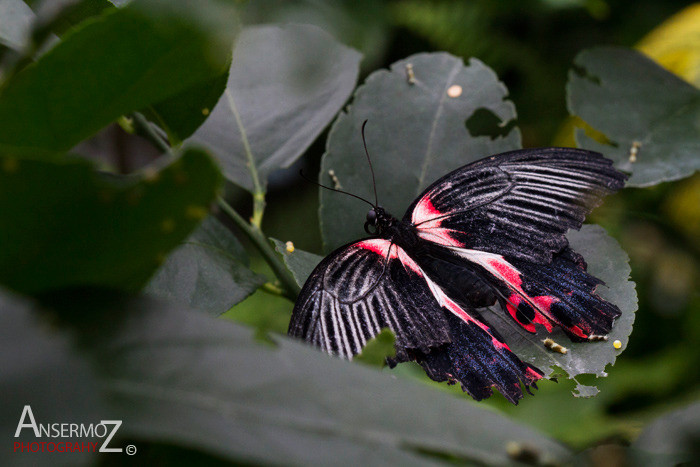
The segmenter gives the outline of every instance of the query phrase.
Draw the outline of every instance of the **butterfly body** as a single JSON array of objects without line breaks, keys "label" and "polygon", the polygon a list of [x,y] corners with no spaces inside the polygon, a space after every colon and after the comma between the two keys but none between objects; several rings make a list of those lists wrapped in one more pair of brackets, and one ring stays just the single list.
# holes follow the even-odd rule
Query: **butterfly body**
[{"label": "butterfly body", "polygon": [[332,354],[348,359],[360,352],[365,343],[386,326],[396,334],[396,362],[417,361],[433,380],[458,383],[477,400],[489,396],[495,387],[513,403],[522,397],[521,383],[531,387],[544,373],[519,359],[476,309],[496,304],[527,332],[560,327],[574,340],[585,341],[591,336],[608,334],[620,310],[594,293],[601,281],[588,274],[582,257],[569,248],[565,233],[570,228],[580,228],[585,216],[604,195],[620,188],[626,178],[598,153],[562,148],[513,151],[484,159],[453,171],[432,184],[411,204],[401,221],[375,205],[367,214],[365,230],[373,236],[336,249],[316,267],[304,286],[294,309],[288,334],[300,337]]}]

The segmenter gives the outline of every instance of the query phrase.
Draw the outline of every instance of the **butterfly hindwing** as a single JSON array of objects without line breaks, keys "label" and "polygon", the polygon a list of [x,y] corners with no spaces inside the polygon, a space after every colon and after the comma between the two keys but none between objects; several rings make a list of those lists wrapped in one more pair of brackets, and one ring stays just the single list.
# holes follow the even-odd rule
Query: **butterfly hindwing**
[{"label": "butterfly hindwing", "polygon": [[[431,379],[438,381],[459,382],[464,390],[477,400],[481,400],[490,396],[494,387],[511,402],[516,404],[523,396],[521,386],[521,382],[528,386],[537,387],[535,382],[543,377],[543,373],[535,367],[520,360],[492,329],[482,327],[476,322],[464,321],[455,316],[447,315],[451,334],[454,338],[452,342],[427,354],[415,357]],[[500,343],[494,346],[494,340]]]},{"label": "butterfly hindwing", "polygon": [[554,256],[550,265],[540,265],[513,259],[512,264],[521,274],[521,288],[523,295],[511,293],[506,300],[506,309],[521,325],[532,332],[536,331],[528,325],[528,318],[534,315],[532,308],[539,308],[553,324],[560,326],[573,341],[587,340],[592,336],[605,336],[611,331],[614,320],[621,315],[619,308],[613,304],[603,299],[594,292],[602,281],[587,273],[587,265],[581,256],[570,248],[566,248],[560,253]]},{"label": "butterfly hindwing", "polygon": [[546,148],[514,151],[486,158],[451,172],[427,188],[412,204],[403,219],[416,226],[419,237],[427,241],[446,246],[465,248],[495,253],[508,257],[548,264],[552,256],[568,245],[565,234],[569,228],[579,229],[585,217],[600,201],[603,196],[622,188],[626,176],[612,167],[611,162],[598,153],[570,148]]},{"label": "butterfly hindwing", "polygon": [[318,265],[307,281],[294,308],[289,334],[303,338],[330,353],[349,359],[360,352],[365,343],[384,327],[390,328],[396,335],[396,362],[415,360],[423,366],[430,377],[438,381],[460,382],[464,390],[479,399],[489,396],[494,386],[513,403],[522,397],[521,382],[530,385],[543,376],[539,370],[521,361],[489,326],[478,318],[473,309],[451,299],[423,270],[405,250],[385,239],[367,239],[338,249]]},{"label": "butterfly hindwing", "polygon": [[397,359],[407,361],[407,349],[421,349],[425,351],[450,341],[444,314],[432,296],[431,292],[418,267],[404,250],[383,239],[368,239],[339,248],[320,263],[305,284],[296,303],[289,329],[289,335],[300,337],[320,347],[327,352],[346,358],[350,358],[361,351],[362,347],[384,327],[390,328],[396,335]]}]

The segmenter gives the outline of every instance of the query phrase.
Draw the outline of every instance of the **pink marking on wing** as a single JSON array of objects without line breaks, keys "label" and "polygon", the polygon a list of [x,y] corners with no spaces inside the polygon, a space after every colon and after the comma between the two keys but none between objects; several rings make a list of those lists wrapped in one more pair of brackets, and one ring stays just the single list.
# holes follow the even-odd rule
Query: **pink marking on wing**
[{"label": "pink marking on wing", "polygon": [[402,264],[407,267],[421,276],[423,276],[423,272],[419,266],[415,262],[403,249],[393,244],[392,249],[392,254],[395,254],[395,251],[398,251],[398,257]]},{"label": "pink marking on wing", "polygon": [[418,224],[424,222],[439,216],[442,214],[440,211],[435,208],[428,194],[419,201],[413,211],[412,216],[412,220],[413,224]]},{"label": "pink marking on wing", "polygon": [[403,265],[420,275],[423,276],[423,272],[414,260],[401,248],[387,240],[383,239],[368,239],[357,243],[356,247],[371,251],[383,257],[387,257],[390,259],[394,259],[398,258]]},{"label": "pink marking on wing", "polygon": [[424,228],[425,224],[421,225],[417,230],[419,236],[424,239],[444,246],[463,247],[463,243],[456,240],[449,234],[455,230],[439,227]]},{"label": "pink marking on wing", "polygon": [[511,350],[507,344],[498,340],[494,337],[492,337],[492,343],[497,350],[506,349],[504,350],[510,351],[512,351]]},{"label": "pink marking on wing", "polygon": [[588,333],[587,333],[582,329],[578,326],[573,326],[567,329],[573,333],[573,334],[579,337],[584,338],[589,338]]},{"label": "pink marking on wing", "polygon": [[531,297],[531,301],[540,309],[549,312],[551,308],[552,303],[558,301],[555,297],[549,296],[534,296],[536,297]]},{"label": "pink marking on wing", "polygon": [[381,256],[387,257],[391,243],[387,240],[381,239],[367,239],[369,240],[364,240],[355,244],[356,247],[368,250],[373,252]]},{"label": "pink marking on wing", "polygon": [[531,321],[534,323],[541,324],[546,328],[548,332],[552,332],[553,328],[553,327],[550,321],[537,310],[535,310],[535,316],[533,320]]},{"label": "pink marking on wing", "polygon": [[504,280],[513,286],[518,288],[522,285],[522,280],[519,271],[513,267],[509,263],[496,259],[492,258],[487,260],[490,266],[493,267]]},{"label": "pink marking on wing", "polygon": [[544,375],[544,374],[537,371],[531,367],[528,367],[525,373],[528,378],[529,379],[534,380],[532,381],[541,379]]},{"label": "pink marking on wing", "polygon": [[440,303],[457,316],[467,323],[474,323],[490,335],[490,330],[485,324],[475,319],[465,311],[456,303],[447,296],[438,286],[433,289],[431,288],[439,304]]}]

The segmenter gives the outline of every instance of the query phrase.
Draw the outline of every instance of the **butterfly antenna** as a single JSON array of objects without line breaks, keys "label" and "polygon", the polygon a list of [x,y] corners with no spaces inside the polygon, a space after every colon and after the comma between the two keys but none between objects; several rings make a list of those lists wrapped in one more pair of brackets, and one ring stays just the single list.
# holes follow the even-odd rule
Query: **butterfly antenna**
[{"label": "butterfly antenna", "polygon": [[345,191],[329,187],[307,177],[303,172],[303,170],[300,170],[300,176],[306,181],[326,189],[332,191],[345,194],[360,200],[368,204],[373,207],[377,207],[374,205],[369,201],[361,197]]},{"label": "butterfly antenna", "polygon": [[373,186],[375,198],[375,202],[374,206],[378,206],[378,199],[376,187],[376,181],[372,163],[367,147],[365,137],[365,127],[368,121],[369,120],[365,120],[362,125],[361,129],[361,133],[365,152],[369,165],[372,177]]}]

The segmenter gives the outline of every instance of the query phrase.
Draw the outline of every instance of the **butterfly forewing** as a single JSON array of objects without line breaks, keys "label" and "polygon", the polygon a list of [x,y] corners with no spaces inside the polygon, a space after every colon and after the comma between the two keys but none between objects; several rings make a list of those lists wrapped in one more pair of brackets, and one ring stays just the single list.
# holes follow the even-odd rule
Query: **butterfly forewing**
[{"label": "butterfly forewing", "polygon": [[509,257],[541,263],[548,263],[553,255],[568,245],[565,234],[569,228],[579,229],[585,217],[600,201],[603,196],[622,187],[626,177],[612,167],[611,162],[597,153],[569,148],[545,148],[515,151],[487,158],[465,166],[445,176],[426,189],[407,210],[404,220],[415,225],[419,236],[425,240],[443,245],[485,251]]}]

